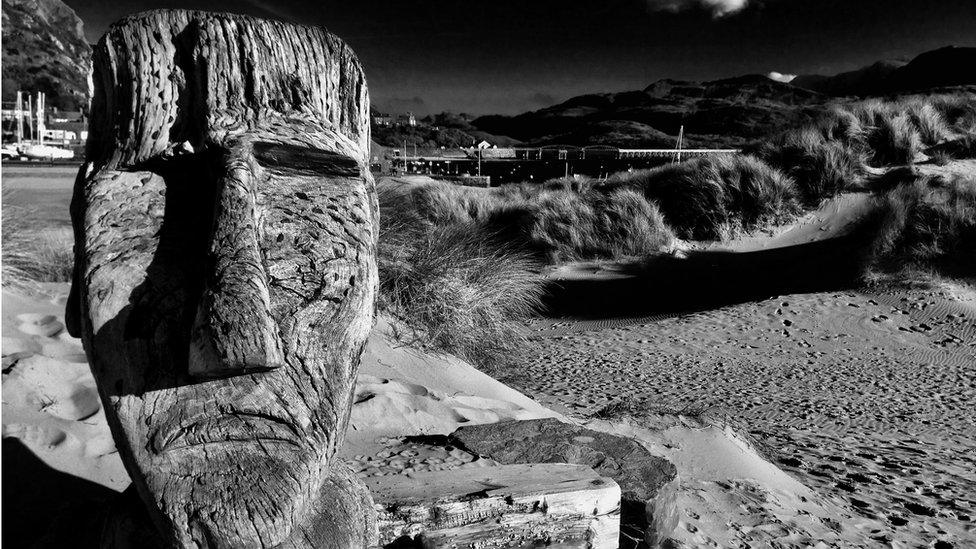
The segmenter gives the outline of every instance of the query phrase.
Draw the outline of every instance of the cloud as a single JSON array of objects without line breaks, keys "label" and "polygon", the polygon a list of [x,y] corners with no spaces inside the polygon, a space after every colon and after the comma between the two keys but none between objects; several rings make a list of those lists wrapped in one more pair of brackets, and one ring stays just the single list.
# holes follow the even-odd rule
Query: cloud
[{"label": "cloud", "polygon": [[786,74],[774,71],[768,73],[767,77],[775,81],[786,83],[789,83],[798,76],[794,74]]},{"label": "cloud", "polygon": [[702,9],[710,12],[713,17],[718,18],[733,14],[743,10],[748,6],[751,0],[646,0],[648,9],[652,11],[665,11],[675,13],[689,10]]}]

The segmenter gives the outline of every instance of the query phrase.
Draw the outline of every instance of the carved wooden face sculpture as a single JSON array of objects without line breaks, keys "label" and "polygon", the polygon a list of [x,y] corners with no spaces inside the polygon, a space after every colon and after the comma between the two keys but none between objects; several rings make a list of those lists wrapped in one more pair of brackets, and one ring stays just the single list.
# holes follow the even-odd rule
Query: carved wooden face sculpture
[{"label": "carved wooden face sculpture", "polygon": [[154,11],[128,18],[112,27],[95,49],[95,86],[87,161],[78,176],[71,210],[76,237],[76,272],[67,314],[69,330],[82,336],[119,451],[158,528],[175,544],[185,546],[272,547],[318,529],[316,514],[351,515],[332,519],[364,522],[356,481],[333,462],[347,424],[359,358],[371,326],[376,285],[374,188],[368,169],[368,97],[361,67],[349,47],[324,30],[236,16],[182,11]]}]

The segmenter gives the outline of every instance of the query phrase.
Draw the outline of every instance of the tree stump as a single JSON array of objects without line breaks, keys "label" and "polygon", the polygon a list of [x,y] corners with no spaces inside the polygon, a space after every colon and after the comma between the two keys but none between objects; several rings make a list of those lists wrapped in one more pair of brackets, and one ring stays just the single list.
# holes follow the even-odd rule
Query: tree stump
[{"label": "tree stump", "polygon": [[85,162],[77,177],[71,209],[75,238],[75,273],[66,315],[70,332],[83,340],[118,449],[164,545],[188,547],[350,547],[370,545],[375,537],[375,518],[367,489],[335,457],[348,422],[359,359],[372,323],[377,282],[375,251],[377,213],[374,183],[368,170],[369,102],[363,70],[351,49],[326,30],[236,15],[162,9],[129,17],[113,25],[94,49],[94,93]]}]

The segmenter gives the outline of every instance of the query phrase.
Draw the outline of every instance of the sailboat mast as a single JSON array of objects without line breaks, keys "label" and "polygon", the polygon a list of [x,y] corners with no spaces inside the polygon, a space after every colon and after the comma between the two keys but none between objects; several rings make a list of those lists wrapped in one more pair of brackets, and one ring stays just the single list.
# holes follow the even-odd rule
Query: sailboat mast
[{"label": "sailboat mast", "polygon": [[45,99],[45,94],[42,92],[38,92],[37,107],[37,125],[38,141],[40,145],[44,145],[44,129],[45,125],[44,121]]},{"label": "sailboat mast", "polygon": [[34,117],[33,96],[28,94],[28,111],[27,115],[28,125],[28,132],[30,135],[29,140],[33,141],[35,137],[34,128]]},{"label": "sailboat mast", "polygon": [[23,120],[23,97],[22,93],[19,89],[16,94],[16,100],[15,115],[17,120],[16,133],[18,146],[22,143],[24,135]]}]

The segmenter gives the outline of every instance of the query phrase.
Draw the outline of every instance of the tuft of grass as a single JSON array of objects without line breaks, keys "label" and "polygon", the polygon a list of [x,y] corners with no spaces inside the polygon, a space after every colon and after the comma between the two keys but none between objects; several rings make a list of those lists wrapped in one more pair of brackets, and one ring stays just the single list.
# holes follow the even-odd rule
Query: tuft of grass
[{"label": "tuft of grass", "polygon": [[858,118],[850,113],[840,111],[818,124],[785,133],[759,152],[771,164],[779,167],[792,177],[805,204],[814,206],[824,199],[832,197],[841,192],[860,186],[864,178],[866,162],[864,149],[865,134]]},{"label": "tuft of grass", "polygon": [[562,177],[548,180],[543,183],[542,188],[549,190],[559,190],[572,191],[578,193],[583,193],[589,190],[595,185],[596,181],[594,178],[584,175],[572,175],[574,176]]},{"label": "tuft of grass", "polygon": [[909,103],[907,107],[907,112],[912,123],[918,131],[920,137],[923,144],[927,146],[933,146],[952,138],[953,133],[943,118],[941,113],[930,103],[918,100]]},{"label": "tuft of grass", "polygon": [[619,189],[606,192],[591,190],[579,194],[569,191],[544,191],[531,203],[523,204],[517,216],[496,215],[495,224],[501,224],[501,219],[514,217],[521,238],[532,248],[542,253],[551,261],[642,256],[659,252],[673,243],[674,236],[656,205],[634,190]]},{"label": "tuft of grass", "polygon": [[976,277],[976,179],[957,176],[952,179],[923,177],[891,189],[880,198],[879,226],[875,238],[872,255],[872,267],[882,270],[896,271],[908,268],[928,270],[949,276]]},{"label": "tuft of grass", "polygon": [[897,112],[893,114],[889,111],[881,111],[885,114],[876,115],[873,131],[869,135],[868,142],[873,153],[872,162],[878,166],[911,164],[922,151],[923,144],[921,135],[906,112]]},{"label": "tuft of grass", "polygon": [[0,242],[2,249],[2,286],[26,291],[35,288],[37,283],[52,282],[67,282],[71,280],[74,261],[73,250],[73,241],[69,230],[36,229],[33,225],[36,217],[30,208],[10,205],[8,199],[9,193],[3,196],[2,221],[2,236]]},{"label": "tuft of grass", "polygon": [[381,223],[378,256],[380,283],[380,306],[407,324],[414,332],[413,343],[438,351],[456,355],[488,370],[513,359],[524,344],[524,338],[510,322],[534,313],[539,305],[543,289],[543,281],[538,273],[540,265],[530,254],[500,241],[482,224],[469,221],[436,225],[405,203],[402,197],[380,188]]},{"label": "tuft of grass", "polygon": [[972,93],[950,94],[943,94],[930,99],[932,106],[937,110],[948,125],[956,131],[976,133],[976,94]]},{"label": "tuft of grass", "polygon": [[588,180],[582,179],[583,183],[576,186],[560,182],[544,185],[507,185],[493,189],[458,189],[446,184],[427,185],[411,190],[410,198],[395,215],[403,217],[405,211],[435,227],[462,224],[490,233],[493,239],[534,254],[540,260],[554,261],[640,256],[659,252],[673,242],[674,235],[664,222],[658,207],[639,193],[619,189],[590,187]]},{"label": "tuft of grass", "polygon": [[701,239],[717,239],[740,230],[750,230],[792,219],[800,210],[795,184],[789,177],[752,155],[707,157],[648,170],[642,170],[611,175],[605,186],[635,189],[658,205],[666,223],[682,238]]}]

